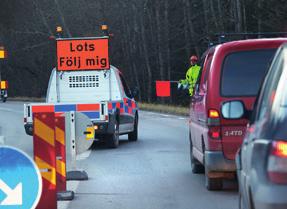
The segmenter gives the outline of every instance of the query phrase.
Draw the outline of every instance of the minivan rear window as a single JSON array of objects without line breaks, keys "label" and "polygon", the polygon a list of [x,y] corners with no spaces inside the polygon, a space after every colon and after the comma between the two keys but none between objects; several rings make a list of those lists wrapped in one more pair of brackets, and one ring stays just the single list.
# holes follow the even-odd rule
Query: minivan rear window
[{"label": "minivan rear window", "polygon": [[262,81],[271,62],[276,51],[276,49],[261,49],[263,50],[243,51],[237,52],[227,55],[224,61],[221,79],[221,96],[231,97],[250,96],[255,96],[258,92]]}]

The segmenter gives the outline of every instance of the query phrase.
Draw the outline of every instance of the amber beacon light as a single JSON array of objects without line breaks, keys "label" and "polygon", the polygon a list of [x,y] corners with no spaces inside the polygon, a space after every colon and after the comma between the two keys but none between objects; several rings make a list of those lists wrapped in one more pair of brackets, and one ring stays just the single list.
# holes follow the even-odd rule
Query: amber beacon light
[{"label": "amber beacon light", "polygon": [[6,54],[5,49],[3,46],[0,46],[0,59],[5,59],[6,58]]},{"label": "amber beacon light", "polygon": [[62,33],[63,31],[62,27],[61,26],[57,26],[56,29],[57,34],[58,33]]},{"label": "amber beacon light", "polygon": [[106,25],[102,25],[101,28],[102,31],[107,31],[108,30],[108,26]]}]

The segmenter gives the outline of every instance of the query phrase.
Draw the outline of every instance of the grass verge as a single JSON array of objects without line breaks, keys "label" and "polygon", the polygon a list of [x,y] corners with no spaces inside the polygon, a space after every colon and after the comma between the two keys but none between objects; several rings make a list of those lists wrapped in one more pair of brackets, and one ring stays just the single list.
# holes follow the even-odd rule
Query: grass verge
[{"label": "grass verge", "polygon": [[189,108],[180,106],[168,105],[159,104],[147,103],[138,103],[139,107],[139,109],[144,110],[158,112],[162,113],[166,113],[180,115],[188,116],[189,114]]},{"label": "grass verge", "polygon": [[28,97],[27,97],[8,97],[8,99],[6,100],[11,101],[16,101],[31,102],[45,102],[45,98]]}]

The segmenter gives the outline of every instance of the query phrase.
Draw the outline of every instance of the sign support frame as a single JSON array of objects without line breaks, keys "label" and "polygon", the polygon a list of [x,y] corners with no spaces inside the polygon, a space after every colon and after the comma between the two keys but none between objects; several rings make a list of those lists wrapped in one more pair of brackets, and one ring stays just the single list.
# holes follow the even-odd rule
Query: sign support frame
[{"label": "sign support frame", "polygon": [[68,130],[66,136],[66,142],[70,141],[67,143],[70,155],[71,159],[71,171],[67,171],[66,176],[66,181],[75,180],[83,181],[88,180],[88,174],[83,170],[78,170],[76,164],[76,140],[76,125],[75,121],[76,117],[75,116],[76,112],[75,111],[71,111],[66,114],[65,120],[66,126]]}]

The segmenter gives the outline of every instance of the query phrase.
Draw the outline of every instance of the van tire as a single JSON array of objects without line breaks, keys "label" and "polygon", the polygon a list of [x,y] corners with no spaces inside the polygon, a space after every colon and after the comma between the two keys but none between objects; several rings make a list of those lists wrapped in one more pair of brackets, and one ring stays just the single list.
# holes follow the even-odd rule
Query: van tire
[{"label": "van tire", "polygon": [[191,163],[192,173],[196,174],[200,174],[204,173],[204,167],[198,160],[194,158],[193,153],[193,146],[191,140],[190,143],[190,157]]},{"label": "van tire", "polygon": [[207,189],[211,191],[222,190],[223,187],[223,183],[221,178],[210,178],[206,175],[208,174],[205,174],[205,184]]},{"label": "van tire", "polygon": [[138,139],[138,119],[137,114],[134,121],[134,130],[132,132],[128,133],[128,140],[131,141],[137,141]]},{"label": "van tire", "polygon": [[105,138],[108,148],[112,148],[113,149],[118,147],[119,145],[119,124],[117,121],[115,124],[115,130],[113,134],[111,134],[105,135]]}]

